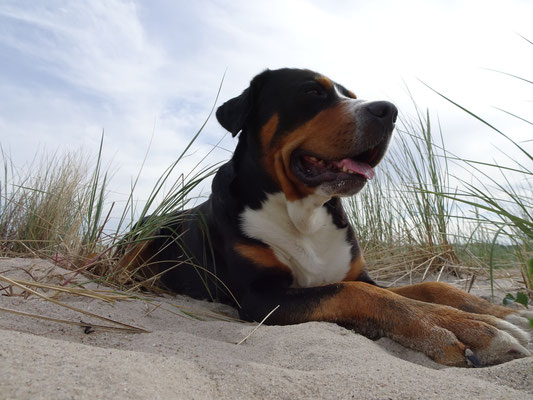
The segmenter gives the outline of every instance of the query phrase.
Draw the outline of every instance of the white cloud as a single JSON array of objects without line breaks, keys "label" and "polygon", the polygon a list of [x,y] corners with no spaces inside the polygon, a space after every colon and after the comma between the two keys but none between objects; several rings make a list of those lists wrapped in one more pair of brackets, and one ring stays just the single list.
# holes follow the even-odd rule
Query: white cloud
[{"label": "white cloud", "polygon": [[47,6],[43,3],[33,3],[26,7],[0,7],[0,14],[14,21],[18,28],[10,32],[2,38],[4,42],[40,63],[40,67],[59,78],[68,82],[77,87],[121,101],[127,101],[129,96],[142,92],[153,94],[153,77],[164,64],[166,58],[163,51],[150,44],[137,17],[135,5],[129,2],[111,0],[99,1],[62,2],[61,6]]}]

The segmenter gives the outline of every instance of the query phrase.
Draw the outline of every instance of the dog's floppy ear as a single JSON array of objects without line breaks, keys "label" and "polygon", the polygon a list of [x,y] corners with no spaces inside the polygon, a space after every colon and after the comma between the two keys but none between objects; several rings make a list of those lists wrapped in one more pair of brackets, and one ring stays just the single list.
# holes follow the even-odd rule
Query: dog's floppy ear
[{"label": "dog's floppy ear", "polygon": [[252,91],[250,86],[239,96],[229,100],[217,109],[216,116],[219,123],[227,130],[232,133],[233,138],[241,131],[250,112],[252,107]]},{"label": "dog's floppy ear", "polygon": [[249,87],[240,95],[234,98],[229,100],[217,109],[216,116],[219,123],[235,137],[244,127],[247,120],[250,115],[259,92],[261,89],[267,76],[271,71],[268,68],[261,73],[254,77],[251,82]]}]

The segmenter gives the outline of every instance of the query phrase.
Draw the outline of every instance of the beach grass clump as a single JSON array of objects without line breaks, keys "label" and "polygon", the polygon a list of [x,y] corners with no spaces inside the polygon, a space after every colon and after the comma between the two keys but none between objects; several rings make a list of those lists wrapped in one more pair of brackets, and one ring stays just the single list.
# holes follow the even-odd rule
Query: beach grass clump
[{"label": "beach grass clump", "polygon": [[[490,243],[489,254],[489,268],[492,277],[495,265],[495,255],[501,243],[509,244],[513,250],[513,255],[520,269],[525,286],[531,291],[533,284],[533,276],[528,268],[528,262],[533,256],[533,167],[533,152],[527,146],[531,147],[531,141],[520,143],[477,114],[460,105],[442,94],[437,92],[441,96],[482,123],[489,130],[504,137],[511,145],[514,151],[512,155],[502,153],[506,163],[484,162],[454,157],[459,162],[471,173],[469,179],[459,178],[460,186],[455,192],[441,191],[437,195],[459,202],[476,210],[476,220],[485,227],[485,235],[489,235],[486,241]],[[533,123],[522,117],[507,111],[501,110],[524,123],[524,129],[533,132],[532,127]]]},{"label": "beach grass clump", "polygon": [[[102,196],[105,191],[105,182],[93,181],[91,191],[90,186],[89,159],[83,156],[80,152],[44,154],[38,155],[33,162],[22,170],[16,168],[6,154],[2,151],[4,172],[0,187],[0,255],[7,256],[31,255],[42,257],[52,257],[56,254],[81,254],[83,246],[87,244],[88,232],[97,232],[97,228],[94,224],[101,220],[101,214],[95,214],[95,204],[91,199],[91,195],[97,192]],[[95,234],[94,243],[98,242]],[[99,198],[101,204],[104,198]]]}]

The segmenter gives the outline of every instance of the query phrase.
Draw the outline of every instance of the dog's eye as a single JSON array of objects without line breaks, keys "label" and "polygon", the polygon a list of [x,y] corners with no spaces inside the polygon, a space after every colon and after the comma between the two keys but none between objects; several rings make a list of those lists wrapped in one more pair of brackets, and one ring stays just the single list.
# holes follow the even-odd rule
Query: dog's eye
[{"label": "dog's eye", "polygon": [[322,90],[318,88],[308,88],[305,92],[306,95],[318,97],[325,97],[326,95],[326,93]]}]

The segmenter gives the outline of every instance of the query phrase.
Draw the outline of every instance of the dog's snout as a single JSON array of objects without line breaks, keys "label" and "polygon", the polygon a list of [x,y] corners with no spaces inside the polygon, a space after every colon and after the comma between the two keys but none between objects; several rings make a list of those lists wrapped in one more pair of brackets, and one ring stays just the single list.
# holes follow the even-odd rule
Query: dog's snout
[{"label": "dog's snout", "polygon": [[395,105],[387,101],[376,101],[366,104],[366,110],[373,116],[384,121],[395,123],[398,115],[398,111]]}]

